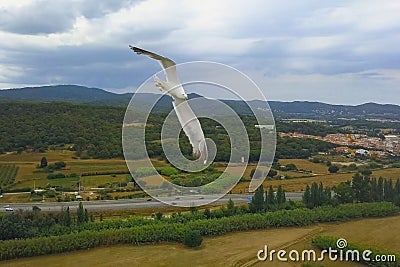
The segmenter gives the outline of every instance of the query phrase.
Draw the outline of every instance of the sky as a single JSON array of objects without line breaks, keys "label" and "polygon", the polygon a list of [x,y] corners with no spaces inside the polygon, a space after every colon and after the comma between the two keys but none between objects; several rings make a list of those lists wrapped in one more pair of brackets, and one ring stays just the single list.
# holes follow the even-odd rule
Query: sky
[{"label": "sky", "polygon": [[[128,48],[129,44],[164,55],[179,63],[191,61],[212,61],[222,63],[236,68],[254,80],[268,100],[292,101],[301,100],[354,105],[368,102],[400,104],[400,1],[351,0],[341,1],[289,1],[250,0],[240,1],[178,1],[150,0],[146,1],[48,0],[0,0],[0,89],[59,84],[74,84],[100,88],[119,93],[133,92],[146,80],[161,69],[157,62],[135,54]],[[248,99],[258,98],[249,94]]]}]

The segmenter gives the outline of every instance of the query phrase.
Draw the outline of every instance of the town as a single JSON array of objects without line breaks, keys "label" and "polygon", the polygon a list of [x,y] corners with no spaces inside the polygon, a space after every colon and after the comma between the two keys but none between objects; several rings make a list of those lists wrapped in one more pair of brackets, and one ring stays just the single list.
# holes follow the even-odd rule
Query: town
[{"label": "town", "polygon": [[396,135],[382,135],[383,138],[375,137],[370,137],[364,134],[345,134],[339,133],[333,134],[329,134],[323,137],[319,136],[303,134],[295,132],[291,133],[282,133],[282,132],[278,134],[281,137],[287,137],[305,139],[315,139],[324,141],[339,145],[341,146],[333,148],[333,152],[344,154],[349,154],[350,156],[354,156],[357,154],[361,156],[369,156],[375,158],[386,158],[389,156],[400,156],[400,137]]}]

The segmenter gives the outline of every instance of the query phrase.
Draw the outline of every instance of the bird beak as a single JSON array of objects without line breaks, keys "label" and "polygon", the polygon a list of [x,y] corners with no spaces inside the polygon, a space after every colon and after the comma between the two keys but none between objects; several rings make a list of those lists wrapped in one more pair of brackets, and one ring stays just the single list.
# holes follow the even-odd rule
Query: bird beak
[{"label": "bird beak", "polygon": [[184,98],[186,99],[184,100],[188,100],[188,96],[186,94]]}]

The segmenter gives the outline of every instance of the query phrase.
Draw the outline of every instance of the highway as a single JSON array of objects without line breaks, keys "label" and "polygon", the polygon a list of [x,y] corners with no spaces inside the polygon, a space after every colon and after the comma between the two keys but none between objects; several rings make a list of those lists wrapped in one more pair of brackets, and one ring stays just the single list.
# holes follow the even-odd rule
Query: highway
[{"label": "highway", "polygon": [[[87,201],[83,201],[84,208],[90,211],[117,210],[131,209],[152,208],[169,206],[184,206],[188,207],[196,205],[203,205],[215,199],[215,196],[211,195],[193,195],[189,196],[184,196],[164,197],[160,198],[160,201],[150,198],[124,199],[120,200],[109,200]],[[32,210],[32,206],[37,206],[43,211],[59,211],[64,207],[69,207],[71,211],[77,210],[79,201],[73,202],[52,202],[30,203],[2,203],[1,206],[0,212],[5,212],[5,207],[9,207],[15,210]],[[249,202],[248,197],[251,195],[241,194],[229,194],[209,204],[226,204],[230,198],[236,203],[245,203]],[[285,197],[289,200],[301,200],[302,196],[302,193],[291,192],[287,192]]]}]

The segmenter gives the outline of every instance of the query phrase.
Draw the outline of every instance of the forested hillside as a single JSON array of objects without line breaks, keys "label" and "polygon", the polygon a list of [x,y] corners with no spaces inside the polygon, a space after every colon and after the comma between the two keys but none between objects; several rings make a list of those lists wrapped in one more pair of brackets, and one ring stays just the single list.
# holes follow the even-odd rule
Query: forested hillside
[{"label": "forested hillside", "polygon": [[[276,101],[267,101],[276,118],[309,118],[318,119],[349,118],[353,119],[382,118],[398,120],[400,113],[400,106],[396,105],[386,104],[367,103],[353,106],[347,105],[335,105],[317,102],[299,101],[288,102]],[[99,88],[89,88],[84,86],[72,85],[51,85],[49,86],[32,87],[0,90],[0,100],[17,100],[37,102],[44,102],[57,101],[79,103],[89,103],[93,105],[109,105],[123,107],[127,106],[133,94],[133,91],[125,94],[118,94],[106,91]],[[266,109],[266,102],[259,100],[253,100],[246,102],[239,100],[221,100],[241,115],[250,114],[249,104],[253,109]],[[161,95],[149,93],[140,93],[135,96],[139,101],[136,102],[145,106],[159,98]],[[164,96],[161,102],[157,103],[157,112],[165,112],[173,108],[169,96]],[[198,95],[191,93],[188,98],[200,97]]]},{"label": "forested hillside", "polygon": [[121,156],[121,127],[124,113],[123,109],[119,108],[102,106],[92,106],[62,103],[53,102],[51,103],[23,103],[7,102],[0,105],[0,130],[1,134],[0,143],[0,152],[11,151],[22,151],[26,149],[33,149],[37,151],[43,151],[51,145],[63,147],[67,144],[74,144],[73,149],[77,150],[87,149],[89,156],[106,158]]},{"label": "forested hillside", "polygon": [[[58,148],[75,150],[76,156],[83,158],[109,158],[122,157],[121,137],[122,125],[125,109],[117,107],[88,105],[57,102],[43,103],[9,102],[3,102],[0,106],[0,153],[11,151],[20,152],[26,150],[43,151],[50,148],[58,149]],[[277,155],[283,158],[306,158],[319,151],[325,151],[334,145],[316,140],[282,139],[278,138]],[[224,129],[215,122],[208,119],[200,119],[206,137],[212,138],[216,144],[218,149],[216,161],[229,161],[230,147],[229,139]],[[149,155],[154,157],[164,158],[159,140],[161,129],[165,114],[157,113],[151,115],[148,122],[152,127],[146,127],[146,139]],[[254,117],[250,116],[242,117],[250,139],[251,150],[250,161],[258,160],[260,144],[259,130],[253,126],[257,123]],[[190,158],[191,148],[186,137],[182,132],[180,142],[183,153]],[[284,124],[278,123],[278,130],[291,130],[292,128]]]}]

